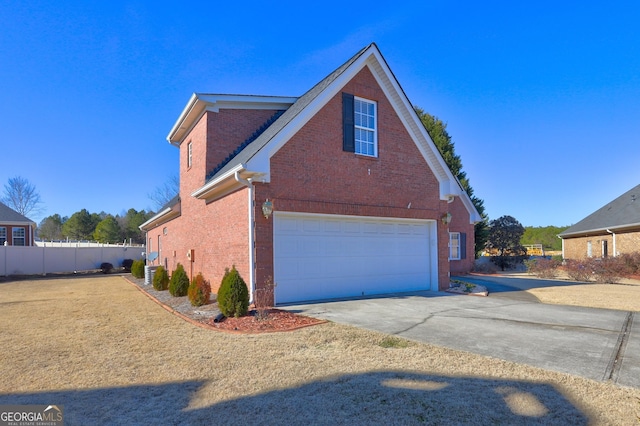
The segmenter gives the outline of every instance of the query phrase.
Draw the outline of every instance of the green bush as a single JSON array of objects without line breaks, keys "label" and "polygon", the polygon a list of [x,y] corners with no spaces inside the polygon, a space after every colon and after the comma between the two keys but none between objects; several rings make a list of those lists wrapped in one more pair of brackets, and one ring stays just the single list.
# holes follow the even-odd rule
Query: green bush
[{"label": "green bush", "polygon": [[246,315],[248,311],[249,301],[249,296],[246,284],[234,266],[231,270],[226,269],[225,273],[220,286],[217,296],[218,306],[222,314],[228,317],[240,317]]},{"label": "green bush", "polygon": [[163,266],[158,266],[153,277],[153,288],[159,291],[163,291],[168,289],[169,282],[169,278],[168,274],[166,270]]},{"label": "green bush", "polygon": [[131,267],[131,271],[132,275],[136,278],[144,278],[145,272],[144,270],[145,264],[143,260],[136,260],[132,263]]},{"label": "green bush", "polygon": [[188,296],[190,301],[193,306],[201,306],[207,304],[209,300],[211,292],[211,287],[208,281],[204,279],[202,273],[198,273],[197,277],[194,277],[188,289]]},{"label": "green bush", "polygon": [[176,270],[172,273],[169,285],[169,291],[171,295],[175,297],[179,297],[186,296],[188,291],[189,283],[189,279],[182,265],[178,263]]}]

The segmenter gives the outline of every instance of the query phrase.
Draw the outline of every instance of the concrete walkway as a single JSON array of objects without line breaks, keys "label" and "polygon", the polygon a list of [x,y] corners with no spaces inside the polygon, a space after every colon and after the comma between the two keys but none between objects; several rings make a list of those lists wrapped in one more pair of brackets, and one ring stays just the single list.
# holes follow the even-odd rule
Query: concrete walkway
[{"label": "concrete walkway", "polygon": [[473,297],[440,292],[421,292],[386,295],[381,297],[286,306],[282,308],[293,312],[399,336],[417,341],[429,343],[556,371],[563,372],[601,381],[611,380],[621,385],[640,388],[640,318],[633,312],[544,304],[539,303],[536,298],[520,290],[525,287],[559,285],[558,281],[546,282],[542,280],[507,277],[491,278],[464,277],[464,281],[471,281],[487,286],[491,292],[489,297]]}]

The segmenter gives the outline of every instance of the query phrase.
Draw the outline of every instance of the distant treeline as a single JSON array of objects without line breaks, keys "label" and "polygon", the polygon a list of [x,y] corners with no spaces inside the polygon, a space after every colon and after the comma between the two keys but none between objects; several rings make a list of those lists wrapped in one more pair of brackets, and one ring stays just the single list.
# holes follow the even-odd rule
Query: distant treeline
[{"label": "distant treeline", "polygon": [[550,226],[544,227],[525,227],[525,231],[521,239],[521,244],[526,245],[541,244],[545,250],[551,250],[558,251],[562,249],[562,240],[556,236],[568,228],[568,226],[561,227]]}]

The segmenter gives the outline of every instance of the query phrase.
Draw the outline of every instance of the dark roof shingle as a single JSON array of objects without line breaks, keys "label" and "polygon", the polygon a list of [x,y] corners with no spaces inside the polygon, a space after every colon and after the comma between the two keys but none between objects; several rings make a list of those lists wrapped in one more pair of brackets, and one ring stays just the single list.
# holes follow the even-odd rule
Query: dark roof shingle
[{"label": "dark roof shingle", "polygon": [[634,226],[640,226],[640,184],[633,188],[614,200],[572,226],[560,234],[561,237],[577,234],[582,234],[595,231],[601,231],[609,229],[617,229]]},{"label": "dark roof shingle", "polygon": [[0,223],[5,222],[17,222],[34,223],[33,221],[4,204],[0,202]]}]

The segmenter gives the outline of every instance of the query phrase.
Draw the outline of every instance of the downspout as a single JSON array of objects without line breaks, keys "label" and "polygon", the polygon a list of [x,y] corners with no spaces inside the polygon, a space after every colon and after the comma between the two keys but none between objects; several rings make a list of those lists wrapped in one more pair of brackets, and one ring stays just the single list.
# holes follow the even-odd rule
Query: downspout
[{"label": "downspout", "polygon": [[606,229],[607,232],[611,234],[612,234],[613,244],[613,257],[615,257],[617,256],[616,245],[616,236],[615,232],[612,231],[608,229]]},{"label": "downspout", "polygon": [[249,219],[249,267],[250,265],[249,274],[249,294],[250,298],[249,302],[250,304],[254,302],[255,285],[255,264],[254,241],[254,208],[253,204],[254,192],[254,188],[251,180],[244,179],[240,177],[240,171],[235,171],[234,176],[235,180],[248,188],[248,197]]}]

